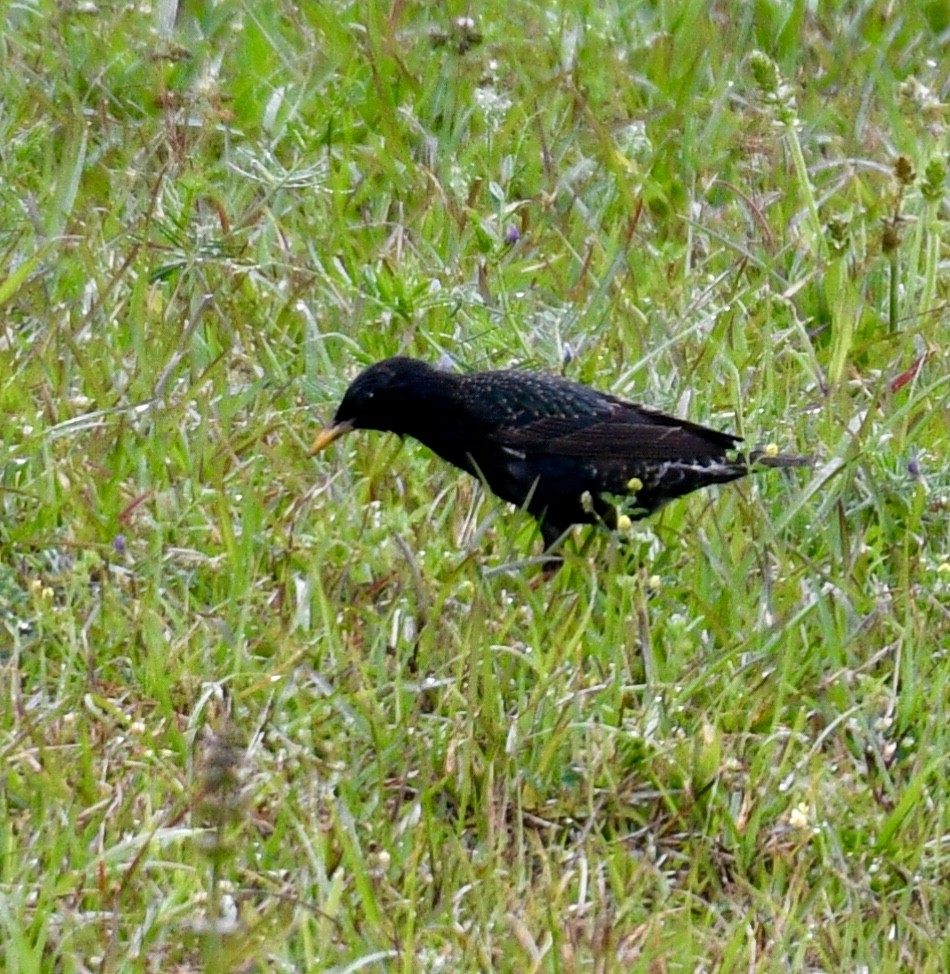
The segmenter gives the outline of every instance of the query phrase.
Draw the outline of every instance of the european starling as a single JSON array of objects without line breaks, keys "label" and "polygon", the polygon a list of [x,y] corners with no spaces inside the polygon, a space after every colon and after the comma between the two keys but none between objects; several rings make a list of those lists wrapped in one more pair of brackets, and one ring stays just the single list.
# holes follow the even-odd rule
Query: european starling
[{"label": "european starling", "polygon": [[330,426],[321,431],[311,448],[311,456],[353,429],[371,429],[412,436],[447,461],[483,481],[499,497],[529,511],[538,521],[547,552],[573,524],[602,522],[614,529],[621,513],[632,519],[648,516],[669,501],[709,485],[730,482],[746,475],[752,466],[789,467],[808,465],[808,459],[758,450],[728,459],[742,438],[672,417],[554,375],[511,370],[453,374],[408,357],[393,357],[370,366],[350,384]]}]

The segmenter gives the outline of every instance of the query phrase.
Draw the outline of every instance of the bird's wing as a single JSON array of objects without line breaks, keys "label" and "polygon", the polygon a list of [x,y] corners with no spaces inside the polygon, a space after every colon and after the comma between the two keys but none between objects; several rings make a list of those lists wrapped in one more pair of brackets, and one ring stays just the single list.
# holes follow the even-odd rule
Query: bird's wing
[{"label": "bird's wing", "polygon": [[734,448],[741,438],[714,430],[643,407],[614,400],[609,407],[593,415],[573,416],[548,416],[515,425],[502,426],[498,431],[500,443],[511,449],[534,455],[553,455],[582,457],[589,460],[612,459],[659,461],[688,458],[722,457],[727,451]]}]

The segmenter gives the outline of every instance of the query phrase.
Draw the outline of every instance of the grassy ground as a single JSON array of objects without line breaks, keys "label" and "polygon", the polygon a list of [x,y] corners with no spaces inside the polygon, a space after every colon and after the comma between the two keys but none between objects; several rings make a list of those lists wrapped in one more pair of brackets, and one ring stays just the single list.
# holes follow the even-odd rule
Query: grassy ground
[{"label": "grassy ground", "polygon": [[[731,2],[242,3],[141,5],[33,0],[5,5],[0,44],[0,673],[0,934],[6,971],[550,971],[941,972],[950,964],[950,729],[950,566],[947,337],[947,15],[944,3]],[[547,585],[522,561],[540,547],[534,524],[413,444],[378,434],[353,435],[315,462],[305,448],[359,367],[397,352],[479,368],[515,364],[555,371],[815,459],[815,468],[696,495],[637,528],[630,544],[587,530],[568,542],[566,567]]]}]

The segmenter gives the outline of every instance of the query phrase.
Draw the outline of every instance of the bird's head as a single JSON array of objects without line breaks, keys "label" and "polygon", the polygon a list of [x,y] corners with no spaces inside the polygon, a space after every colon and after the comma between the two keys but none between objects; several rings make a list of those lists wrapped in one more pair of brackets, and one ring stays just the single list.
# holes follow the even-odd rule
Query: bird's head
[{"label": "bird's head", "polygon": [[394,357],[374,364],[363,371],[349,386],[336,412],[332,423],[319,433],[310,450],[311,455],[318,453],[340,436],[355,429],[368,429],[400,433],[406,433],[409,417],[415,414],[420,396],[440,374],[425,362],[405,357]]}]

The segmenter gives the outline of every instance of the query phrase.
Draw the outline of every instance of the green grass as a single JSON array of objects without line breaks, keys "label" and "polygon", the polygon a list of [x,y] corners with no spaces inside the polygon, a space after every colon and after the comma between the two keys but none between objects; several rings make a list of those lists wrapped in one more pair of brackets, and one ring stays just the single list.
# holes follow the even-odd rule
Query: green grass
[{"label": "green grass", "polygon": [[[151,971],[945,971],[949,962],[950,522],[947,235],[946,11],[941,3],[484,3],[190,3],[175,20],[173,6],[31,2],[5,6],[0,92],[0,944],[9,974]],[[590,530],[567,542],[565,569],[538,585],[536,526],[409,440],[361,433],[313,461],[305,449],[361,366],[396,352],[473,367],[544,367],[789,451],[814,454],[815,468],[694,495],[637,527],[629,544]]]}]

